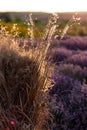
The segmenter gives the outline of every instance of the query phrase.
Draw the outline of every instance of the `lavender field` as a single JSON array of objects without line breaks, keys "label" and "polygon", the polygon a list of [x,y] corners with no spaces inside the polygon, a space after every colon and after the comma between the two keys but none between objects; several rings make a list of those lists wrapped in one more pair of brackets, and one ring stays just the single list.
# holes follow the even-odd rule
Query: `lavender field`
[{"label": "lavender field", "polygon": [[57,40],[57,39],[52,42],[52,46],[50,51],[51,59],[52,63],[55,63],[55,69],[52,77],[51,77],[53,80],[54,81],[53,86],[49,91],[50,98],[49,99],[50,110],[52,113],[54,117],[54,121],[51,127],[51,130],[87,130],[87,37],[81,37],[77,36],[73,37],[70,36],[70,37],[64,40]]},{"label": "lavender field", "polygon": [[[54,71],[52,75],[51,80],[53,81],[52,86],[53,87],[49,89],[49,97],[48,102],[51,114],[52,114],[53,118],[53,122],[51,123],[50,124],[50,130],[87,130],[87,36],[82,37],[80,36],[68,36],[68,37],[61,40],[53,38],[51,42],[51,45],[48,52],[46,60],[51,61],[51,64],[55,64]],[[34,42],[34,47],[35,47],[41,42],[39,38],[36,38]],[[29,39],[26,47],[28,48],[30,44],[30,40]],[[20,46],[22,46],[22,39],[20,42]],[[49,56],[49,60],[48,58]]]},{"label": "lavender field", "polygon": [[6,30],[5,26],[1,25],[0,28],[0,130],[87,130],[87,36],[76,36],[66,35],[69,28],[79,20],[78,16],[73,16],[66,25],[63,32],[60,36],[55,36],[56,34],[58,15],[54,13],[49,19],[47,24],[43,35],[40,35],[43,37],[34,37],[34,32],[35,26],[30,13],[28,21],[26,19],[26,25],[27,33],[26,37],[20,37],[18,29],[17,24],[13,24],[12,29]]},{"label": "lavender field", "polygon": [[[52,82],[51,81],[51,85],[52,87],[48,89],[49,96],[47,100],[49,108],[49,110],[52,115],[52,122],[49,123],[49,129],[52,130],[87,130],[87,36],[83,37],[77,36],[70,36],[67,38],[62,40],[54,39],[51,41],[51,45],[48,51],[47,58],[45,59],[49,62],[50,61],[54,66],[54,70],[51,77],[50,78]],[[21,38],[21,39],[17,40],[19,41],[19,47],[22,47],[26,42],[25,48],[26,52],[27,50],[28,52],[31,45],[30,39],[28,39],[26,40]],[[34,48],[35,48],[40,44],[41,40],[40,38],[36,38],[34,41]]]}]

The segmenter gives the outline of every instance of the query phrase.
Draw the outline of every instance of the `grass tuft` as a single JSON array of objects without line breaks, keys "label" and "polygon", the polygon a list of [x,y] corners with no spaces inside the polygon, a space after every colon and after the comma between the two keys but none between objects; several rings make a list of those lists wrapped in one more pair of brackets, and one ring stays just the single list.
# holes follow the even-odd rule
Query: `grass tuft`
[{"label": "grass tuft", "polygon": [[[6,31],[5,28],[1,27],[0,32],[0,129],[2,130],[6,129],[11,130],[48,130],[48,124],[46,124],[49,114],[47,106],[47,94],[46,90],[47,90],[51,83],[49,77],[51,73],[51,68],[48,62],[46,61],[45,60],[47,52],[49,48],[51,39],[55,31],[56,25],[54,28],[54,24],[56,24],[57,18],[58,17],[53,16],[50,24],[47,26],[49,26],[46,31],[48,31],[47,33],[42,40],[41,44],[35,48],[34,47],[33,26],[33,22],[30,15],[29,19],[28,24],[30,28],[30,36],[31,46],[29,46],[29,50],[27,52],[25,48],[26,44],[24,40],[23,46],[19,47],[19,40],[15,37],[17,37],[17,32],[15,32],[14,36]],[[47,40],[45,40],[45,36],[48,36]],[[52,20],[54,20],[54,22],[52,25]],[[15,29],[16,31],[16,26]],[[29,32],[29,27],[28,30]]]}]

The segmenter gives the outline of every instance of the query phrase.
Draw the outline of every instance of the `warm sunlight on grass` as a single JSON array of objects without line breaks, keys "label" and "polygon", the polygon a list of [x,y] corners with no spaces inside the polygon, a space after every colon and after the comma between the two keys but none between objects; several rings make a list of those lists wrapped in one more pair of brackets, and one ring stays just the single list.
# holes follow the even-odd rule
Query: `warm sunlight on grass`
[{"label": "warm sunlight on grass", "polygon": [[[77,14],[74,15],[63,25],[59,35],[56,35],[56,31],[60,30],[59,24],[59,18],[57,13],[55,13],[51,15],[50,14],[47,25],[42,24],[40,21],[33,21],[31,14],[27,15],[26,20],[24,25],[21,20],[17,19],[18,23],[16,23],[7,17],[0,22],[0,130],[86,130],[87,122],[86,117],[87,119],[87,105],[86,107],[87,101],[87,36],[83,36],[83,32],[80,32],[81,36],[73,36],[67,35],[68,30],[74,26],[76,31],[76,28],[79,23],[80,19]],[[43,30],[44,28],[43,34],[36,38],[34,33],[41,33],[40,30]],[[25,35],[20,35],[20,31],[26,28]],[[44,25],[43,28],[38,24]]]}]

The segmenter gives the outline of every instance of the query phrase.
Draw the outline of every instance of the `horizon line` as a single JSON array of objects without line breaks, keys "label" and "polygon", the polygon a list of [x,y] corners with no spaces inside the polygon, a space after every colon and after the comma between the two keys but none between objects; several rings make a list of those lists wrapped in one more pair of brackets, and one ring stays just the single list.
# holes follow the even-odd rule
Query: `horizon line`
[{"label": "horizon line", "polygon": [[79,13],[84,12],[82,13],[86,12],[87,12],[87,11],[57,11],[53,12],[49,11],[38,11],[26,10],[0,10],[0,12],[21,12],[19,13],[24,12],[29,12],[36,13],[34,12],[39,13],[37,12],[42,13]]}]

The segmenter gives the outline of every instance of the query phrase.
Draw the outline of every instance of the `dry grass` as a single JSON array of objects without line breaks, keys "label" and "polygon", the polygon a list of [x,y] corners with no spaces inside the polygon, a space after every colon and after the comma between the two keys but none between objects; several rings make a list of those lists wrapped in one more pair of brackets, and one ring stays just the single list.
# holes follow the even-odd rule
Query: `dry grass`
[{"label": "dry grass", "polygon": [[[5,121],[9,126],[9,120],[14,119],[15,122],[18,122],[18,124],[23,122],[31,124],[35,126],[36,123],[39,110],[39,108],[41,112],[41,107],[43,103],[44,106],[44,101],[43,97],[45,93],[43,91],[45,87],[44,84],[46,85],[47,85],[45,74],[41,74],[42,70],[42,68],[38,69],[39,67],[39,63],[33,59],[28,57],[26,54],[22,55],[9,48],[4,46],[5,47],[0,47],[0,101],[2,109],[3,110],[6,117]],[[3,120],[3,115],[2,118],[1,120]],[[1,114],[2,116],[2,112],[1,110]],[[46,84],[45,83],[46,81]]]},{"label": "dry grass", "polygon": [[[42,40],[41,44],[35,48],[33,46],[33,22],[30,15],[30,24],[29,24],[31,31],[31,41],[32,43],[28,51],[25,50],[25,42],[21,49],[18,45],[18,39],[17,41],[15,40],[16,32],[13,36],[7,32],[6,32],[5,28],[1,27],[0,34],[0,130],[6,130],[4,129],[11,130],[48,130],[48,126],[46,122],[48,118],[49,114],[47,106],[47,95],[46,91],[50,85],[51,82],[49,78],[51,71],[49,63],[45,60],[48,49],[50,45],[51,38],[55,30],[56,26],[52,25],[57,23],[56,22],[57,18],[53,17],[49,19],[55,21],[50,21],[47,26],[46,31],[47,33]],[[46,37],[48,37],[47,41]],[[53,24],[51,23],[54,22]]]}]

